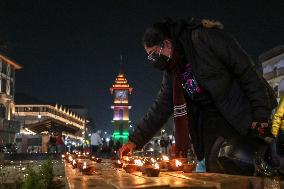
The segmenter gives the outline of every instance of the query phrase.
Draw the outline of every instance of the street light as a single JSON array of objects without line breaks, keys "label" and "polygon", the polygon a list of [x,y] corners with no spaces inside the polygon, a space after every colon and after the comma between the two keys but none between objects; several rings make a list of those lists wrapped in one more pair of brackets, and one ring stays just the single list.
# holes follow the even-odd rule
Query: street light
[{"label": "street light", "polygon": [[165,131],[165,129],[162,129],[161,132],[161,137]]}]

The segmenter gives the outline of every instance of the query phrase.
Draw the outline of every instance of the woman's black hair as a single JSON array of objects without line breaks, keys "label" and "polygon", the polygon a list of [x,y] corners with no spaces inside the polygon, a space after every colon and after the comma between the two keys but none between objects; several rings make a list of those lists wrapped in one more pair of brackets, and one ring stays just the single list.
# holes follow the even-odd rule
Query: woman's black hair
[{"label": "woman's black hair", "polygon": [[158,22],[147,28],[143,36],[143,45],[145,45],[147,47],[151,47],[156,45],[160,45],[165,39],[171,39],[172,36],[171,35],[170,29],[173,24],[173,20],[170,18],[165,18],[160,22]]}]

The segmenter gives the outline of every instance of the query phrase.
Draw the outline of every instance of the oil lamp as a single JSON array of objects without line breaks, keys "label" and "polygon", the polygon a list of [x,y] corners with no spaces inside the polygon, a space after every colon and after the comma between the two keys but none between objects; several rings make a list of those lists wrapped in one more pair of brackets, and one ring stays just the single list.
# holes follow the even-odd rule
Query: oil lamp
[{"label": "oil lamp", "polygon": [[122,168],[123,164],[120,160],[117,160],[113,163],[114,167],[118,168]]},{"label": "oil lamp", "polygon": [[183,169],[183,163],[178,159],[173,159],[170,164],[171,164],[171,169],[175,171],[179,171]]},{"label": "oil lamp", "polygon": [[138,170],[138,166],[137,165],[132,163],[133,164],[127,164],[124,166],[123,167],[124,170],[128,173],[132,173]]},{"label": "oil lamp", "polygon": [[161,169],[169,169],[170,167],[170,161],[168,156],[164,155],[162,155],[161,161],[158,162],[159,165]]},{"label": "oil lamp", "polygon": [[193,161],[193,163],[186,162],[188,163],[184,163],[183,166],[183,172],[188,173],[189,173],[194,171],[196,167],[196,165]]},{"label": "oil lamp", "polygon": [[100,158],[96,158],[95,160],[97,163],[101,163],[102,161],[102,159]]},{"label": "oil lamp", "polygon": [[140,159],[135,159],[134,162],[135,165],[137,165],[139,170],[143,173],[145,173],[145,169],[144,162]]},{"label": "oil lamp", "polygon": [[86,175],[91,175],[95,173],[95,166],[91,165],[87,165],[87,162],[84,162],[82,168],[82,173]]},{"label": "oil lamp", "polygon": [[159,163],[156,163],[154,164],[150,167],[145,167],[145,172],[147,176],[152,177],[158,177],[160,172],[160,168],[158,164]]}]

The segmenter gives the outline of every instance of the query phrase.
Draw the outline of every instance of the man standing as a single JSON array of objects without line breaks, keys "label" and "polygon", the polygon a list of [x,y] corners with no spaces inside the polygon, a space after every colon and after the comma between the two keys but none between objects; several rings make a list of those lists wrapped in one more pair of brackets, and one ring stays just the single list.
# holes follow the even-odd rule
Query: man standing
[{"label": "man standing", "polygon": [[100,145],[102,145],[101,137],[100,136],[101,132],[99,129],[96,133],[92,133],[91,137],[91,141],[92,153],[93,154],[98,151]]}]

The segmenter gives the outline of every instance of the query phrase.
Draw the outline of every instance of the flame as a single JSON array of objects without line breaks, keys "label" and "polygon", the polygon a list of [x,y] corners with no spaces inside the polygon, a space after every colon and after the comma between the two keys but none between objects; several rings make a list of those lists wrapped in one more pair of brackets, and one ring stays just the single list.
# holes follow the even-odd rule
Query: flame
[{"label": "flame", "polygon": [[72,163],[74,166],[76,164],[76,160],[73,160]]},{"label": "flame", "polygon": [[65,156],[66,155],[62,154],[62,158],[65,158]]},{"label": "flame", "polygon": [[135,165],[139,166],[143,166],[143,162],[139,159],[135,159],[137,160],[134,160]]},{"label": "flame", "polygon": [[68,157],[69,161],[72,161],[73,159],[71,155]]},{"label": "flame", "polygon": [[182,164],[179,160],[175,160],[176,167],[180,167]]},{"label": "flame", "polygon": [[118,162],[116,163],[121,164],[121,161],[119,160],[116,161]]},{"label": "flame", "polygon": [[157,161],[153,158],[150,159],[152,163],[155,163]]},{"label": "flame", "polygon": [[165,161],[169,161],[169,157],[165,155],[162,155],[163,160]]},{"label": "flame", "polygon": [[127,156],[123,156],[123,159],[126,161],[130,161],[129,157]]},{"label": "flame", "polygon": [[87,163],[85,161],[83,164],[83,167],[81,168],[86,169],[87,167]]},{"label": "flame", "polygon": [[159,163],[155,163],[154,165],[154,169],[159,169],[160,168],[158,164]]}]

